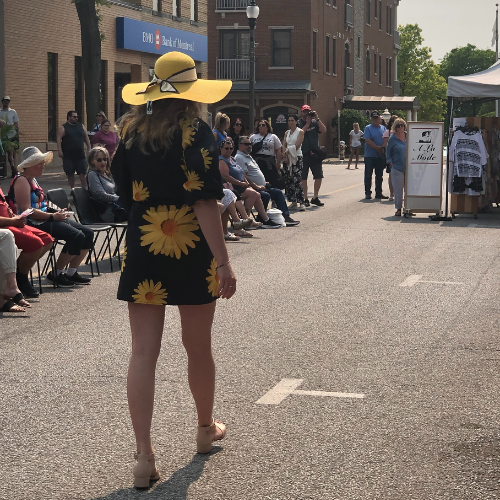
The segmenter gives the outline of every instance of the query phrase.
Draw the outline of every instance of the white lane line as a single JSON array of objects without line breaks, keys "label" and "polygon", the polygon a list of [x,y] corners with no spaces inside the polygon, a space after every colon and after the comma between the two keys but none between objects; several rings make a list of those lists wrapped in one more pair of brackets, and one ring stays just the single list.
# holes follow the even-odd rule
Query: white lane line
[{"label": "white lane line", "polygon": [[295,394],[313,396],[326,397],[349,398],[356,398],[361,399],[366,396],[363,394],[352,393],[334,392],[312,391],[296,390],[292,392]]},{"label": "white lane line", "polygon": [[276,405],[283,401],[287,396],[294,392],[295,389],[303,383],[303,379],[283,379],[277,384],[255,403],[260,404],[269,404]]},{"label": "white lane line", "polygon": [[336,392],[316,391],[312,391],[298,390],[297,387],[301,385],[304,379],[283,379],[255,403],[259,404],[272,405],[277,405],[290,395],[300,395],[320,397],[352,398],[360,399],[365,398],[365,394]]},{"label": "white lane line", "polygon": [[474,228],[472,227],[487,228],[500,228],[500,226],[494,225],[488,225],[473,223],[472,223],[467,226],[467,227]]},{"label": "white lane line", "polygon": [[411,275],[403,281],[399,286],[404,287],[411,287],[418,283],[442,284],[451,285],[462,285],[465,283],[461,282],[448,282],[442,281],[424,280],[420,279],[424,276],[420,275]]},{"label": "white lane line", "polygon": [[420,281],[423,276],[421,275],[411,275],[405,279],[399,286],[404,287],[411,287],[413,286]]}]

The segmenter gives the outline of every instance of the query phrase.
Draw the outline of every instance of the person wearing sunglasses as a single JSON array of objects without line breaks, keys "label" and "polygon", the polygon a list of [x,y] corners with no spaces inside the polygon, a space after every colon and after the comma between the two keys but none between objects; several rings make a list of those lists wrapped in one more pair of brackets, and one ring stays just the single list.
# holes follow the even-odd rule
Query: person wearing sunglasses
[{"label": "person wearing sunglasses", "polygon": [[22,161],[18,167],[23,173],[14,179],[9,190],[9,203],[18,215],[29,209],[34,209],[27,217],[27,225],[37,228],[49,234],[55,239],[66,242],[57,260],[55,274],[51,271],[47,274],[47,279],[59,287],[72,287],[76,284],[89,284],[91,280],[81,275],[77,272],[80,265],[86,258],[89,251],[93,246],[94,236],[93,230],[71,219],[66,207],[61,207],[57,212],[50,211],[43,191],[37,180],[42,175],[45,165],[51,161],[53,156],[52,152],[42,153],[34,146],[23,149]]},{"label": "person wearing sunglasses", "polygon": [[95,133],[100,132],[98,131],[102,130],[102,124],[108,119],[103,111],[99,111],[96,115],[95,120],[96,120],[94,124],[93,123],[92,131]]},{"label": "person wearing sunglasses", "polygon": [[404,189],[406,169],[407,143],[406,142],[406,122],[401,118],[397,118],[394,122],[392,128],[393,134],[389,139],[386,151],[386,160],[391,166],[391,173],[394,192],[394,198],[396,211],[394,216],[401,216],[402,205],[404,193]]},{"label": "person wearing sunglasses", "polygon": [[[260,224],[258,223],[263,229],[276,229],[282,227],[270,219],[267,215],[261,195],[261,194],[252,188],[246,178],[243,170],[236,162],[231,155],[234,146],[230,138],[220,144],[219,168],[221,176],[226,183],[230,183],[237,194],[239,194],[244,202],[245,208],[248,213],[251,213],[252,208],[255,207],[261,219]],[[266,192],[267,200],[269,202],[269,196]],[[255,225],[249,227],[259,227]]]},{"label": "person wearing sunglasses", "polygon": [[87,176],[88,190],[94,207],[100,218],[104,222],[122,222],[127,220],[127,211],[119,204],[119,197],[116,193],[116,186],[110,171],[110,158],[108,150],[100,145],[92,149],[88,156],[88,167]]},{"label": "person wearing sunglasses", "polygon": [[232,156],[236,155],[238,148],[239,140],[245,133],[245,128],[243,122],[240,117],[236,119],[230,129],[229,133],[229,137],[233,140],[234,148]]}]

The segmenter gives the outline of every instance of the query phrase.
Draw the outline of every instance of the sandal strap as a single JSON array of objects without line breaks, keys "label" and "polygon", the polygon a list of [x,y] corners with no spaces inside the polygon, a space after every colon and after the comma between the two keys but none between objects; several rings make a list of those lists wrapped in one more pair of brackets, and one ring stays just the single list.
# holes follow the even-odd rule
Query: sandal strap
[{"label": "sandal strap", "polygon": [[134,458],[135,460],[139,460],[139,458],[143,458],[148,461],[154,459],[155,455],[154,453],[146,455],[147,454],[142,454],[134,453]]}]

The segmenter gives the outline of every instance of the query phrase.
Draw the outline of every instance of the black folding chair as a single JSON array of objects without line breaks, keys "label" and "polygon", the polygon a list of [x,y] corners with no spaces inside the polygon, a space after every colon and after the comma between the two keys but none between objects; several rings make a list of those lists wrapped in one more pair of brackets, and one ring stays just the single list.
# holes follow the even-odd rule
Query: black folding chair
[{"label": "black folding chair", "polygon": [[[61,209],[72,209],[70,204],[65,190],[60,188],[50,190],[46,193],[47,199],[51,204]],[[93,229],[95,234],[92,248],[89,250],[89,254],[87,260],[90,267],[92,277],[94,277],[93,265],[92,260],[92,252],[94,255],[94,259],[96,266],[97,273],[100,275],[98,264],[98,260],[97,255],[95,251],[95,243],[97,239],[100,230],[105,230],[105,227],[97,229],[89,225],[89,229]],[[56,241],[52,250],[54,251],[54,255],[53,257],[55,262],[55,249],[57,244],[65,245],[56,239]],[[47,262],[44,268],[47,266]]]},{"label": "black folding chair", "polygon": [[[116,229],[110,224],[100,221],[98,216],[90,202],[90,197],[88,191],[81,187],[77,187],[72,189],[71,193],[73,201],[78,217],[79,222],[95,231],[94,246],[94,252],[96,263],[97,270],[98,268],[97,262],[102,254],[103,258],[107,247],[109,254],[111,272],[113,268],[111,245],[111,238],[110,234],[116,233]],[[106,234],[105,238],[97,255],[95,253],[95,246],[98,236],[101,232],[105,232]]]}]

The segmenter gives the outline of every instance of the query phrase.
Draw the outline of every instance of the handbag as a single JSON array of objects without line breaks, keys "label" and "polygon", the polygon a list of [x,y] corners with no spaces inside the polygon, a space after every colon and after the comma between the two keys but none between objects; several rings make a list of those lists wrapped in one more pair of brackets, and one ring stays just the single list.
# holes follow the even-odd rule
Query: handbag
[{"label": "handbag", "polygon": [[252,147],[252,156],[256,154],[262,149],[263,145],[263,143],[268,134],[266,134],[266,136],[259,141],[253,144]]},{"label": "handbag", "polygon": [[321,146],[320,147],[311,149],[310,153],[313,159],[318,162],[321,162],[326,159],[327,155],[327,151],[325,147]]},{"label": "handbag", "polygon": [[92,195],[89,190],[89,195],[91,204],[96,212],[99,214],[103,214],[106,210],[108,205],[107,202],[102,201],[95,198]]},{"label": "handbag", "polygon": [[286,184],[285,173],[282,167],[280,170],[275,172],[277,173],[276,174],[269,183],[270,183],[273,188],[276,188],[281,190],[285,189]]}]

